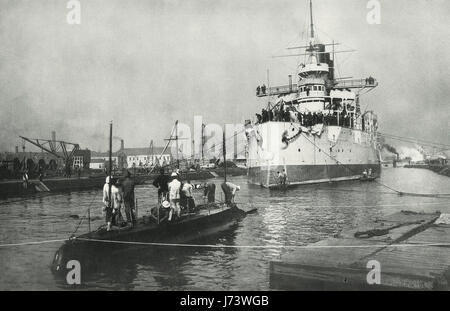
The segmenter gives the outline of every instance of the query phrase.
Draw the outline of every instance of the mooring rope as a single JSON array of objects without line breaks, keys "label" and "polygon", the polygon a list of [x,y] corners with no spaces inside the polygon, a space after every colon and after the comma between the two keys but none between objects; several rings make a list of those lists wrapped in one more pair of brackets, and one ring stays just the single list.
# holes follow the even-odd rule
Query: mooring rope
[{"label": "mooring rope", "polygon": [[186,247],[209,248],[223,248],[246,249],[280,249],[284,248],[303,249],[346,248],[371,248],[400,247],[418,247],[435,246],[442,247],[446,246],[450,247],[450,243],[427,243],[409,244],[405,243],[401,244],[385,244],[363,245],[232,245],[200,244],[172,243],[146,242],[127,241],[111,240],[106,240],[83,238],[75,238],[75,240],[93,242],[106,243],[121,244],[132,245],[153,246],[176,247]]},{"label": "mooring rope", "polygon": [[[450,243],[417,243],[389,244],[358,245],[226,245],[204,244],[167,243],[149,242],[124,241],[112,240],[106,240],[82,238],[74,238],[70,240],[75,240],[91,242],[117,244],[149,246],[178,247],[187,247],[206,248],[221,249],[225,248],[230,249],[294,249],[331,249],[348,248],[352,249],[359,248],[366,248],[411,247],[450,247]],[[13,247],[29,245],[38,245],[70,241],[67,239],[56,239],[54,240],[48,240],[28,242],[5,244],[0,244],[0,248],[9,247]]]},{"label": "mooring rope", "polygon": [[[439,194],[441,193],[433,194],[425,194],[415,193],[403,192],[395,189],[383,183],[376,180],[372,180],[376,183],[398,194],[399,195],[411,196],[430,197],[442,198],[446,198],[450,197],[450,194],[444,193],[446,194]],[[357,172],[346,165],[337,160],[336,158],[326,152],[322,150],[325,155],[329,157],[333,160],[339,165],[341,165],[348,169],[350,171],[356,174],[360,175],[360,172]],[[313,142],[305,135],[302,133],[303,137],[309,142],[316,147],[320,149],[322,149]]]},{"label": "mooring rope", "polygon": [[1,244],[0,243],[0,247],[10,247],[17,246],[32,245],[36,245],[53,243],[62,242],[69,240],[67,238],[65,239],[46,240],[40,241],[23,242],[19,243]]},{"label": "mooring rope", "polygon": [[74,237],[70,239],[59,239],[38,241],[4,244],[0,244],[0,248],[30,245],[36,245],[53,243],[71,241],[77,240],[80,241],[101,243],[110,244],[118,244],[142,246],[182,247],[194,247],[199,248],[222,249],[226,248],[230,249],[337,249],[348,248],[352,249],[359,248],[371,248],[404,247],[450,247],[450,243],[409,243],[377,244],[367,245],[369,244],[359,245],[314,245],[316,244],[308,245],[245,245],[201,244],[175,243],[149,242],[126,241],[112,240],[106,240],[87,238]]},{"label": "mooring rope", "polygon": [[[443,205],[447,206],[449,204],[446,202],[439,201],[441,202],[427,202],[415,204],[389,204],[367,205],[302,205],[298,206],[299,209],[302,208],[306,207],[311,208],[344,208],[348,207],[353,208],[364,208],[364,207],[368,208],[375,207],[373,208],[380,207],[420,207],[423,205],[434,205],[443,206]],[[246,202],[248,203],[240,202],[236,202],[234,203],[244,205],[244,204],[259,205],[263,205],[263,204],[267,206],[272,203],[262,202]],[[278,202],[273,202],[272,205],[273,205]]]}]

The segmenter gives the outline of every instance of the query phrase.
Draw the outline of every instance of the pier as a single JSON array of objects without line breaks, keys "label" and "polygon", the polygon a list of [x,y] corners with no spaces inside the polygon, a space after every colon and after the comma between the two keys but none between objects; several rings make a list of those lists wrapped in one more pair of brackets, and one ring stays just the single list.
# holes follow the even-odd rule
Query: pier
[{"label": "pier", "polygon": [[[391,215],[378,219],[371,225],[361,228],[350,230],[339,235],[310,245],[302,249],[297,250],[283,256],[280,261],[271,261],[270,266],[270,285],[272,289],[309,290],[448,290],[450,282],[450,227],[447,222],[448,215],[437,213],[419,213],[402,211]],[[379,284],[369,284],[367,279],[374,260],[379,264],[380,280]]]},{"label": "pier", "polygon": [[410,165],[406,165],[403,167],[408,168],[414,168],[427,169],[432,171],[438,174],[450,177],[450,166],[448,165],[442,165],[422,164],[412,164]]},{"label": "pier", "polygon": [[[24,187],[22,180],[4,180],[0,181],[0,198],[17,197],[32,195],[40,193],[57,193],[79,191],[102,189],[105,182],[105,176],[94,175],[93,176],[71,177],[72,178],[60,177],[45,178],[42,182],[37,179],[29,180],[27,187]],[[204,180],[221,177],[223,176],[223,169],[219,168],[220,169],[202,170],[198,171],[182,172],[181,177],[186,180]],[[134,177],[136,184],[142,184],[152,182],[158,174],[157,172],[149,174],[139,174]],[[241,176],[246,174],[246,169],[236,167],[228,169],[230,176]]]}]

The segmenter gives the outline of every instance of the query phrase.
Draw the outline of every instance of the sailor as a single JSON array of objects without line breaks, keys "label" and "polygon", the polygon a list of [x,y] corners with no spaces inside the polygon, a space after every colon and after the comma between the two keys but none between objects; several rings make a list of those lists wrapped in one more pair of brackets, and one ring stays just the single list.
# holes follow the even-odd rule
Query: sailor
[{"label": "sailor", "polygon": [[280,171],[277,171],[277,179],[279,184],[281,184],[282,175]]},{"label": "sailor", "polygon": [[28,171],[26,170],[25,170],[22,177],[23,183],[24,190],[25,189],[29,188],[28,187],[29,179],[28,175]]},{"label": "sailor", "polygon": [[153,185],[158,188],[158,203],[160,203],[165,200],[167,199],[169,178],[165,173],[164,168],[160,168],[160,176],[159,174],[155,180],[154,179]]},{"label": "sailor", "polygon": [[123,199],[126,217],[127,218],[127,222],[131,223],[133,226],[136,222],[135,209],[135,195],[134,191],[135,187],[134,182],[131,178],[131,173],[128,171],[126,171],[125,177],[122,183],[123,193]]},{"label": "sailor", "polygon": [[371,177],[372,175],[372,170],[370,167],[368,171],[368,176]]},{"label": "sailor", "polygon": [[169,201],[165,200],[161,203],[161,205],[163,217],[169,213],[170,213],[170,205]]},{"label": "sailor", "polygon": [[266,94],[266,87],[264,83],[261,88],[262,92],[262,94]]},{"label": "sailor", "polygon": [[226,182],[221,185],[223,192],[224,190],[225,198],[225,202],[227,205],[228,206],[234,207],[236,205],[234,200],[236,192],[240,190],[240,186],[238,186],[230,182]]},{"label": "sailor", "polygon": [[301,125],[303,126],[303,114],[302,113],[298,113],[297,115],[298,121],[300,124]]},{"label": "sailor", "polygon": [[180,191],[181,183],[178,179],[178,176],[174,171],[171,175],[172,181],[168,184],[169,196],[169,200],[171,207],[168,220],[171,221],[172,219],[173,212],[175,212],[178,218],[181,214],[181,210],[179,205],[180,197]]},{"label": "sailor", "polygon": [[188,211],[193,211],[195,208],[195,203],[193,197],[193,187],[190,181],[191,180],[187,180],[186,184],[185,182],[182,188],[182,192],[184,195],[186,199],[186,206]]},{"label": "sailor", "polygon": [[260,93],[261,88],[259,85],[256,89],[256,94],[259,95]]},{"label": "sailor", "polygon": [[280,184],[285,185],[287,180],[287,174],[285,169],[284,168],[281,174]]},{"label": "sailor", "polygon": [[123,202],[123,189],[121,184],[119,180],[117,179],[113,179],[112,184],[111,190],[112,198],[112,213],[113,217],[112,221],[112,225],[116,225],[119,226],[123,223],[123,218],[121,213],[121,209]]},{"label": "sailor", "polygon": [[263,123],[262,122],[262,118],[261,114],[256,113],[255,116],[256,114],[257,120],[257,124]]},{"label": "sailor", "polygon": [[313,124],[313,117],[311,113],[312,112],[308,112],[307,117],[306,115],[307,119],[306,119],[307,121],[306,126],[309,127],[311,127]]},{"label": "sailor", "polygon": [[268,113],[266,109],[263,109],[262,112],[262,123],[264,123],[268,121]]},{"label": "sailor", "polygon": [[205,202],[207,199],[207,203],[214,203],[215,201],[215,193],[216,185],[213,183],[205,183],[204,186],[204,196]]},{"label": "sailor", "polygon": [[111,231],[112,215],[112,204],[110,205],[109,201],[110,203],[109,189],[110,185],[109,185],[111,181],[110,176],[106,176],[105,184],[103,188],[103,200],[104,206],[102,210],[104,212],[106,212],[105,220],[107,224],[107,231]]},{"label": "sailor", "polygon": [[366,178],[368,173],[367,170],[368,169],[364,169],[363,173],[363,177]]},{"label": "sailor", "polygon": [[175,171],[175,172],[177,175],[178,180],[181,182],[182,182],[182,172],[178,167]]}]

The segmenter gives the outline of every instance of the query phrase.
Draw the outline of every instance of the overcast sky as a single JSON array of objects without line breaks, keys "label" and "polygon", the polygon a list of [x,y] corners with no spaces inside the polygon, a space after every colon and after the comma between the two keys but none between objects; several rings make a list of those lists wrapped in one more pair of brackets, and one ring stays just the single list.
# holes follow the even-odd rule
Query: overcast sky
[{"label": "overcast sky", "polygon": [[[153,138],[156,145],[162,145],[175,120],[190,124],[194,115],[201,115],[206,123],[240,123],[253,116],[265,103],[254,96],[256,86],[266,81],[266,73],[269,68],[271,84],[287,84],[287,74],[295,74],[297,59],[273,59],[270,55],[286,53],[285,47],[301,44],[307,24],[307,0],[301,0],[125,0],[81,0],[81,25],[69,25],[66,21],[66,0],[0,0],[0,150],[13,150],[20,142],[16,136],[50,137],[52,130],[57,130],[57,138],[80,143],[82,148],[107,149],[108,122],[113,119],[115,135],[124,138],[127,147],[145,147]],[[367,0],[315,0],[314,13],[319,39],[325,43],[334,40],[343,43],[339,49],[357,48],[357,53],[339,55],[337,59],[340,76],[365,77],[371,75],[379,80],[380,86],[362,99],[362,108],[367,105],[379,115],[380,131],[403,136],[414,137],[450,144],[450,87],[450,28],[448,24],[450,0],[381,0],[381,25],[369,25],[366,20]]]}]

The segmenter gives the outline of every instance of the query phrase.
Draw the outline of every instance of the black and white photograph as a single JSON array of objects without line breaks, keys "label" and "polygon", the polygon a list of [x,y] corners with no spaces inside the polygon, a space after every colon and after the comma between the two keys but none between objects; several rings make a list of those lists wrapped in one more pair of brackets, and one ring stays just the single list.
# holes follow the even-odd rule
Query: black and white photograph
[{"label": "black and white photograph", "polygon": [[178,309],[222,310],[240,307],[255,309],[276,307],[270,293],[297,291],[450,291],[450,53],[449,0],[0,0],[0,291],[131,291],[174,292],[169,302]]}]

